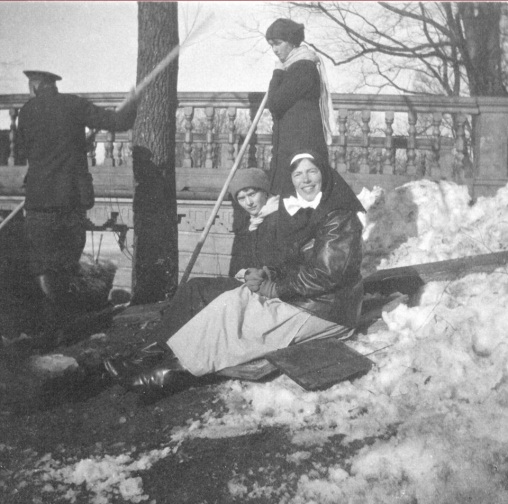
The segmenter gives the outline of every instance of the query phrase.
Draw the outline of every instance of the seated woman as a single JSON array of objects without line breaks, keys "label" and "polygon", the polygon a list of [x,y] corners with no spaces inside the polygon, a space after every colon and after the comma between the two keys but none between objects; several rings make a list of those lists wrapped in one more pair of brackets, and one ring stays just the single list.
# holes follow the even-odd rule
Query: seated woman
[{"label": "seated woman", "polygon": [[278,263],[268,264],[262,269],[249,269],[245,275],[246,283],[236,289],[221,294],[172,335],[168,333],[169,338],[166,343],[166,357],[153,368],[136,370],[108,360],[105,366],[119,382],[131,389],[143,392],[158,390],[170,390],[184,375],[198,377],[259,358],[272,351],[313,338],[332,336],[347,337],[352,334],[360,313],[363,291],[360,269],[362,258],[362,226],[356,213],[364,209],[353,192],[341,177],[331,169],[327,162],[314,153],[298,151],[291,161],[290,170],[294,191],[280,200],[276,231],[277,248],[282,257]]},{"label": "seated woman", "polygon": [[248,168],[238,170],[230,183],[229,190],[239,205],[250,217],[244,229],[239,231],[236,250],[232,250],[232,258],[234,277],[217,277],[213,278],[197,277],[190,279],[186,284],[180,285],[174,297],[170,300],[162,311],[162,317],[160,323],[152,330],[151,339],[159,341],[165,341],[169,335],[174,333],[214,299],[225,291],[235,289],[243,284],[245,269],[252,266],[259,267],[273,262],[277,256],[273,244],[275,239],[276,215],[278,209],[279,197],[270,195],[268,174],[264,170],[257,168]]},{"label": "seated woman", "polygon": [[238,230],[233,249],[230,270],[233,274],[229,277],[224,276],[214,277],[194,277],[184,284],[180,284],[174,296],[171,300],[161,304],[161,321],[148,333],[148,340],[155,342],[133,353],[123,352],[123,356],[107,360],[105,364],[111,375],[126,374],[128,370],[137,369],[141,365],[159,359],[166,354],[167,346],[158,344],[159,340],[165,342],[168,336],[173,334],[218,296],[226,291],[235,289],[244,284],[244,275],[247,267],[258,267],[275,262],[278,256],[276,248],[274,247],[279,196],[269,195],[269,175],[262,169],[249,167],[236,172],[229,186],[229,192],[247,216],[244,227]]}]

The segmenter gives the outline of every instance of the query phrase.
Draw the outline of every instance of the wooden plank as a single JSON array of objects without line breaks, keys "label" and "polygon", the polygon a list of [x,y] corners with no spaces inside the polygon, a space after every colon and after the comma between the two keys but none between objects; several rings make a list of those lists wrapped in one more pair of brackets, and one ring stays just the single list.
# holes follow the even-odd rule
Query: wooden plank
[{"label": "wooden plank", "polygon": [[393,310],[401,304],[409,304],[410,299],[407,294],[401,294],[400,292],[396,292],[387,297],[382,297],[364,300],[360,319],[357,326],[357,331],[362,332],[369,327],[376,321],[381,318],[383,312],[389,312]]},{"label": "wooden plank", "polygon": [[217,374],[230,378],[241,379],[252,381],[258,381],[271,375],[278,371],[278,368],[266,359],[256,359],[256,360],[243,364],[222,369]]},{"label": "wooden plank", "polygon": [[[411,290],[428,282],[433,281],[441,281],[452,280],[473,273],[489,273],[501,266],[508,264],[508,251],[502,251],[500,252],[470,256],[461,258],[387,269],[377,271],[364,279],[364,284],[365,292],[381,292],[384,286],[392,288],[399,286],[403,289]],[[398,290],[402,293],[411,293]]]},{"label": "wooden plank", "polygon": [[342,342],[332,338],[326,338],[288,347],[268,354],[265,358],[306,390],[322,390],[342,381],[356,378],[366,373],[371,369],[373,362]]}]

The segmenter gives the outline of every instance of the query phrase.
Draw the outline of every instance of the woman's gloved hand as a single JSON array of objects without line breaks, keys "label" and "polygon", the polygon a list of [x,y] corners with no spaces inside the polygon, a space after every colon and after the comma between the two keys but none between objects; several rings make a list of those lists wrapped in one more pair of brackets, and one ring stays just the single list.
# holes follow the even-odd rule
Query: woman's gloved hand
[{"label": "woman's gloved hand", "polygon": [[260,295],[269,298],[277,298],[278,294],[276,288],[276,283],[269,279],[265,279],[262,283],[259,288],[258,293]]}]

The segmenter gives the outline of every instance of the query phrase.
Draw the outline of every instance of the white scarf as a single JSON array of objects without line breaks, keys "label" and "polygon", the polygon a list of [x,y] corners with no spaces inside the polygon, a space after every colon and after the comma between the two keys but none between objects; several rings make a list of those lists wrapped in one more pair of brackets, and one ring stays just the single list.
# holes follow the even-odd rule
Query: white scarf
[{"label": "white scarf", "polygon": [[322,192],[319,192],[316,197],[312,201],[308,201],[304,199],[297,193],[297,197],[292,196],[292,195],[287,198],[284,198],[283,201],[285,207],[290,216],[294,216],[300,208],[309,208],[316,209],[320,202],[322,197]]},{"label": "white scarf", "polygon": [[287,58],[282,64],[280,61],[276,68],[287,70],[289,66],[297,61],[304,60],[308,60],[312,61],[316,64],[320,77],[320,109],[323,126],[323,130],[327,145],[331,145],[332,141],[332,129],[331,125],[334,124],[333,107],[325,66],[320,56],[305,45],[302,45],[293,49],[289,54]]},{"label": "white scarf", "polygon": [[270,196],[265,204],[262,208],[260,212],[255,216],[250,217],[249,231],[253,231],[256,230],[266,217],[271,214],[278,210],[279,202],[279,195],[274,196]]}]

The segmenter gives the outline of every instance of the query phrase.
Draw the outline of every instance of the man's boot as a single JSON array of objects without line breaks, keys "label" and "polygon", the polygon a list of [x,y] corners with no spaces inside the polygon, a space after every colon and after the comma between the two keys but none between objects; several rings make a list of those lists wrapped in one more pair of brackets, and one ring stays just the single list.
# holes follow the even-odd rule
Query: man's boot
[{"label": "man's boot", "polygon": [[47,349],[57,346],[61,335],[61,330],[64,318],[64,313],[63,301],[65,297],[65,288],[64,284],[59,276],[56,272],[48,272],[37,277],[37,282],[44,296],[42,304],[43,312],[42,333],[36,342],[36,346]]}]

